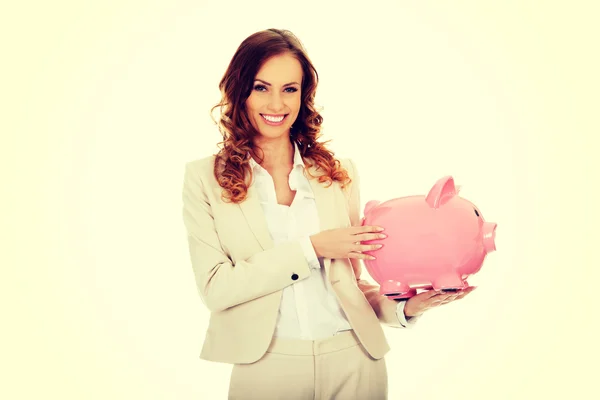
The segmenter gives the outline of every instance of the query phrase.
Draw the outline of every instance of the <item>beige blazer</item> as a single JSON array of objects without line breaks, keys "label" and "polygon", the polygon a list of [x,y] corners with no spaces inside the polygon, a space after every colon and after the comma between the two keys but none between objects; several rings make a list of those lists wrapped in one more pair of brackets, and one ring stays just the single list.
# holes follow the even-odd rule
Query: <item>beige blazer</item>
[{"label": "beige blazer", "polygon": [[[211,314],[200,358],[205,360],[228,363],[252,363],[261,358],[272,340],[283,288],[311,275],[309,267],[299,243],[273,244],[261,206],[253,186],[249,187],[248,198],[240,204],[228,203],[221,199],[221,189],[213,175],[214,155],[186,163],[183,190],[183,219],[187,231],[190,257],[199,295]],[[378,359],[384,356],[390,349],[381,324],[401,328],[396,313],[397,302],[379,294],[379,287],[361,278],[362,264],[358,259],[324,259],[324,268],[341,306],[361,343],[373,358]],[[351,159],[340,160],[354,181],[343,190],[337,182],[328,187],[314,179],[309,179],[314,193],[322,230],[360,225],[360,210],[359,177]],[[315,167],[311,167],[311,175],[320,175]]]}]

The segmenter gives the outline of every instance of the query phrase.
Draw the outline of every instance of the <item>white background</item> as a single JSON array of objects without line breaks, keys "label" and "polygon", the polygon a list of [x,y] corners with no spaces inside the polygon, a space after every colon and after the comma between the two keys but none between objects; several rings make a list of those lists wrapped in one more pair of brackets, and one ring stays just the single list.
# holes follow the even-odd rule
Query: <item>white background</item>
[{"label": "white background", "polygon": [[212,154],[220,137],[208,114],[219,99],[218,83],[239,43],[252,32],[272,27],[291,29],[303,42],[321,77],[316,103],[323,108],[324,136],[338,157],[353,157],[362,177],[362,202],[427,192],[436,179],[449,174],[489,220],[498,223],[496,245],[479,274],[470,281],[480,287],[465,299],[427,313],[412,331],[385,328],[392,350],[387,356],[391,399],[539,399],[581,395],[590,399],[597,390],[597,261],[592,261],[598,237],[596,137],[598,130],[597,32],[592,32],[594,10],[582,3],[507,1],[411,2],[407,1],[331,2],[154,2],[130,1],[27,3],[2,7],[2,143],[2,332],[0,397],[7,399],[225,399],[231,366],[198,359],[209,316],[196,292],[181,214],[184,162]]}]

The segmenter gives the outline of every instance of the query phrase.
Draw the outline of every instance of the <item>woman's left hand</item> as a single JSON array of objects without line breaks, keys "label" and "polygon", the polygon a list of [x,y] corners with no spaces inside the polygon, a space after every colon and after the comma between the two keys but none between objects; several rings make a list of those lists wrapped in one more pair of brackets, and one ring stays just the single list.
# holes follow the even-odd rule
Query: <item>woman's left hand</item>
[{"label": "woman's left hand", "polygon": [[470,286],[465,289],[460,290],[456,292],[448,292],[429,290],[418,294],[412,297],[406,302],[404,310],[406,317],[419,316],[428,310],[463,298],[477,287]]}]

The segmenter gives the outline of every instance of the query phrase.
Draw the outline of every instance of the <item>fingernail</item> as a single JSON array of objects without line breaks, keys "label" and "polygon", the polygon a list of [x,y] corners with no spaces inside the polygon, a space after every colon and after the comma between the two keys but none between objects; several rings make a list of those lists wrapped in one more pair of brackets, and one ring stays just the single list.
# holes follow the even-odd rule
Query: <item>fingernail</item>
[{"label": "fingernail", "polygon": [[373,256],[369,256],[368,260],[369,259],[370,260],[374,260],[377,259]]}]

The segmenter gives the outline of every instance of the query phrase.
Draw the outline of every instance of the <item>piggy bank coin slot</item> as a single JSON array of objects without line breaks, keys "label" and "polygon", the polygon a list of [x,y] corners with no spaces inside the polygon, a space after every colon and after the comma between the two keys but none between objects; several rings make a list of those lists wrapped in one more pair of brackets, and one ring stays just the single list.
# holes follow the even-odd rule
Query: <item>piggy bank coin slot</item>
[{"label": "piggy bank coin slot", "polygon": [[476,216],[479,217],[480,215],[477,210],[478,209],[474,209]]}]

